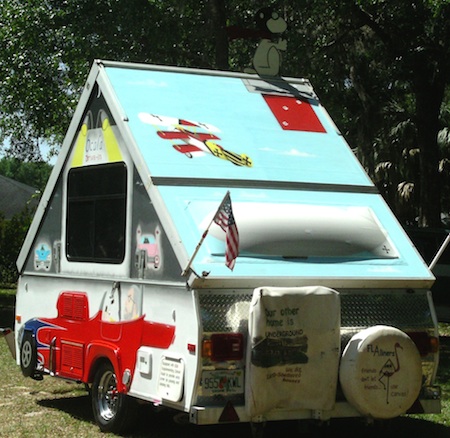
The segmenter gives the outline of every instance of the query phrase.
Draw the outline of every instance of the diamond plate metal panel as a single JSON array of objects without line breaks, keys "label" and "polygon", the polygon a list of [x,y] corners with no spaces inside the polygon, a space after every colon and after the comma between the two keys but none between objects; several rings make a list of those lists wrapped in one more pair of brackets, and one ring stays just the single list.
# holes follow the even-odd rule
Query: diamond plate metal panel
[{"label": "diamond plate metal panel", "polygon": [[427,296],[424,294],[406,294],[390,293],[388,294],[341,294],[341,327],[346,328],[364,328],[380,324],[392,326],[405,329],[422,329],[428,327],[433,327],[433,322]]},{"label": "diamond plate metal panel", "polygon": [[203,330],[206,332],[242,332],[246,331],[248,320],[249,305],[252,298],[252,294],[220,294],[206,293],[199,296],[201,316],[203,324]]},{"label": "diamond plate metal panel", "polygon": [[[355,331],[375,325],[387,325],[409,330],[429,328],[434,328],[431,312],[426,294],[403,294],[392,292],[394,293],[341,293],[341,327],[344,332]],[[210,292],[199,295],[200,308],[204,332],[213,332],[244,331],[248,320],[248,307],[252,298],[252,293],[241,293],[219,294]]]}]

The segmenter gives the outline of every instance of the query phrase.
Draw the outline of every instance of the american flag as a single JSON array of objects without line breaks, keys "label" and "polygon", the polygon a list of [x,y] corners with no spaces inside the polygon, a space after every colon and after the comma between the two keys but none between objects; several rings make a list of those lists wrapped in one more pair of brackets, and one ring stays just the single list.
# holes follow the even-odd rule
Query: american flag
[{"label": "american flag", "polygon": [[235,265],[235,260],[239,253],[239,235],[232,209],[230,194],[228,191],[218,210],[214,218],[214,222],[221,227],[226,234],[226,250],[225,252],[226,266],[232,270]]}]

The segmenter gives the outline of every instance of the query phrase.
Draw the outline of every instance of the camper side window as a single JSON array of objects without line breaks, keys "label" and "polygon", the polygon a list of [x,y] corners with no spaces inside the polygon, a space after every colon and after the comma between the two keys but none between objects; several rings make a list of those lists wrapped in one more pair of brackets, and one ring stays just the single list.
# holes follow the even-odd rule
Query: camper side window
[{"label": "camper side window", "polygon": [[124,260],[125,252],[126,189],[127,185],[127,170],[124,163],[115,163],[102,165],[74,168],[69,171],[68,178],[67,218],[66,239],[66,253],[69,261],[105,263],[120,263]]}]

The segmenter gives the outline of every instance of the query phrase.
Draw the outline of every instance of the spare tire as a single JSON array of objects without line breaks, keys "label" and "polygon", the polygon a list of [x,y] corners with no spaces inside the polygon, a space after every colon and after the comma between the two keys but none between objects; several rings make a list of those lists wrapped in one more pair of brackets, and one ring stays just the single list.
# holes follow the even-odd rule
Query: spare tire
[{"label": "spare tire", "polygon": [[341,360],[339,375],[341,386],[346,399],[363,415],[378,419],[387,419],[396,417],[405,413],[413,404],[419,395],[422,384],[422,368],[420,356],[416,346],[409,336],[397,328],[386,326],[373,326],[360,332],[352,337],[344,350]]}]

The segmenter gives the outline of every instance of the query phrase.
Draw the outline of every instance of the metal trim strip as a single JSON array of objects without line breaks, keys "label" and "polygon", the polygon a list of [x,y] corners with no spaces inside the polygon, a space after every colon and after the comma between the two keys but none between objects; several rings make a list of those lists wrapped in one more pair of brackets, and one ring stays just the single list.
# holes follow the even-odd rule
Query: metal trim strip
[{"label": "metal trim strip", "polygon": [[286,190],[318,191],[335,192],[359,193],[370,194],[379,194],[378,189],[374,186],[349,185],[341,184],[330,184],[301,182],[279,181],[249,180],[239,179],[225,179],[203,178],[188,179],[176,177],[151,177],[153,184],[157,186],[179,186],[202,187],[227,187],[261,189]]}]

